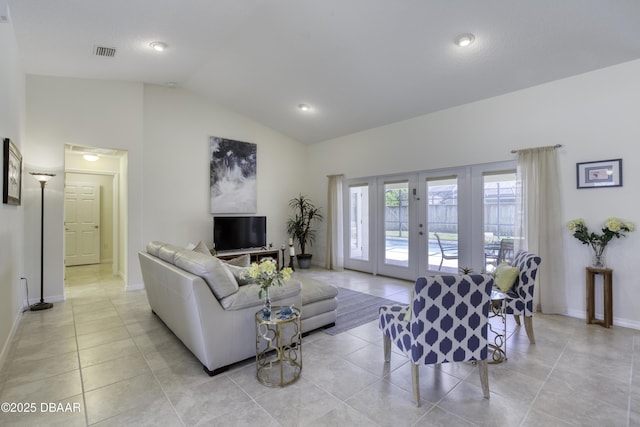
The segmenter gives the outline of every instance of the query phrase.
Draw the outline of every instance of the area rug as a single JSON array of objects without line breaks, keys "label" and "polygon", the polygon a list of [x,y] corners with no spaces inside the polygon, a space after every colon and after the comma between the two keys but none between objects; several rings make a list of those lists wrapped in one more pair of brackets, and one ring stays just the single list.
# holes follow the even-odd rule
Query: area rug
[{"label": "area rug", "polygon": [[337,304],[337,318],[335,326],[322,330],[328,334],[335,335],[377,319],[378,317],[378,310],[380,306],[385,305],[393,304],[398,302],[387,299],[359,292],[344,288],[338,287]]}]

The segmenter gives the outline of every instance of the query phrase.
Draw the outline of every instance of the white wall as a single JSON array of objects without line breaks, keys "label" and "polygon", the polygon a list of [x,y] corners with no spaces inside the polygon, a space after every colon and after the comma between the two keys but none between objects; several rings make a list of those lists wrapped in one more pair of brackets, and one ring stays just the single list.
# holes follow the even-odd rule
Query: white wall
[{"label": "white wall", "polygon": [[145,212],[143,241],[160,240],[182,245],[203,241],[211,247],[213,230],[212,216],[210,212],[209,161],[209,136],[215,136],[238,140],[257,144],[257,215],[267,215],[267,239],[278,248],[287,241],[285,222],[289,214],[288,201],[305,188],[305,182],[309,175],[305,173],[306,146],[254,121],[213,104],[182,89],[145,85],[144,110],[145,143],[143,169],[144,173],[143,203]]},{"label": "white wall", "polygon": [[[208,136],[217,136],[258,143],[258,213],[269,216],[268,239],[278,246],[287,239],[284,224],[289,213],[287,201],[299,192],[307,193],[318,204],[326,207],[326,174],[344,173],[348,178],[514,159],[509,150],[561,143],[565,146],[559,151],[562,172],[560,184],[565,204],[563,222],[582,215],[594,229],[608,216],[617,216],[640,223],[639,202],[634,197],[639,180],[637,146],[640,135],[640,122],[634,117],[640,106],[640,61],[627,63],[329,141],[307,147],[253,121],[215,105],[184,90],[125,83],[29,76],[27,82],[27,137],[22,149],[30,166],[62,173],[63,147],[65,143],[127,150],[128,199],[128,246],[124,249],[130,285],[141,284],[136,253],[151,239],[165,240],[180,244],[202,240],[211,244],[208,178]],[[640,246],[640,232],[612,242],[607,253],[614,272],[614,323],[640,328],[640,314],[633,305],[640,297],[632,261]],[[54,180],[48,185],[47,228],[55,234],[47,239],[47,251],[48,295],[62,295],[62,253],[57,253],[62,246],[62,180]],[[584,268],[591,254],[564,229],[566,264],[566,283],[570,314],[583,317],[585,309]],[[624,158],[624,184],[622,188],[575,190],[575,162],[616,158]],[[39,212],[38,189],[35,181],[26,185],[25,224],[37,223]],[[39,238],[26,226],[24,254],[37,253]],[[324,263],[324,223],[313,250],[316,264]],[[37,284],[37,262],[31,261],[24,267],[33,284]]]},{"label": "white wall", "polygon": [[[607,217],[618,216],[640,225],[640,200],[637,196],[640,179],[640,119],[640,60],[623,64],[466,105],[313,145],[309,148],[307,173],[313,178],[309,192],[312,197],[326,207],[326,174],[343,173],[349,178],[432,169],[515,159],[511,149],[563,144],[558,154],[561,167],[561,189],[564,200],[563,223],[576,217],[583,217],[596,232]],[[640,329],[640,311],[637,307],[640,296],[635,262],[640,251],[640,230],[625,238],[613,241],[608,248],[608,264],[614,271],[614,323]],[[585,312],[585,267],[590,261],[590,251],[562,228],[565,250],[566,278],[559,278],[558,286],[566,285],[570,316],[583,317]],[[624,186],[620,188],[576,190],[576,162],[603,160],[622,157]],[[315,263],[323,263],[325,232],[323,223],[314,252],[318,257]]]},{"label": "white wall", "polygon": [[[50,302],[63,299],[63,200],[64,144],[109,148],[128,151],[128,196],[126,209],[128,220],[126,235],[128,246],[124,252],[123,264],[128,285],[142,283],[136,252],[142,245],[142,168],[143,120],[142,116],[143,84],[133,83],[49,77],[29,75],[27,79],[27,128],[24,148],[25,172],[41,170],[57,174],[47,185],[45,192],[45,294]],[[30,283],[30,296],[39,294],[39,257],[29,256],[39,251],[40,188],[34,179],[25,180],[25,191],[30,209],[25,207],[25,269]],[[132,265],[136,268],[125,268]]]},{"label": "white wall", "polygon": [[[121,248],[122,264],[126,266],[128,288],[137,288],[143,285],[136,253],[151,240],[165,240],[179,245],[200,240],[212,244],[212,220],[209,211],[209,136],[218,136],[258,143],[258,214],[268,216],[268,240],[278,247],[286,241],[285,222],[288,215],[288,200],[305,187],[304,159],[307,147],[251,120],[212,104],[184,90],[130,83],[62,78],[29,75],[27,79],[27,136],[25,145],[26,171],[41,170],[58,174],[47,186],[45,193],[45,296],[49,302],[63,299],[63,180],[65,144],[117,149],[127,151],[127,156],[122,158],[121,195],[127,202],[120,208],[128,215],[118,219],[123,232],[120,241],[128,240],[128,246]],[[24,188],[31,209],[25,209],[25,224],[39,224],[39,185],[32,179]],[[31,258],[25,268],[30,279],[30,297],[39,293],[39,259]],[[26,227],[24,254],[39,252],[39,227]]]},{"label": "white wall", "polygon": [[[6,354],[6,349],[15,328],[21,312],[24,288],[19,278],[24,276],[23,232],[24,223],[23,219],[24,203],[20,206],[0,204],[0,364],[1,365]],[[20,64],[17,47],[11,23],[1,23],[0,28],[0,142],[5,138],[10,138],[22,153],[24,136],[25,80]],[[5,2],[0,1],[0,10],[4,10]],[[0,186],[5,178],[0,177]]]}]

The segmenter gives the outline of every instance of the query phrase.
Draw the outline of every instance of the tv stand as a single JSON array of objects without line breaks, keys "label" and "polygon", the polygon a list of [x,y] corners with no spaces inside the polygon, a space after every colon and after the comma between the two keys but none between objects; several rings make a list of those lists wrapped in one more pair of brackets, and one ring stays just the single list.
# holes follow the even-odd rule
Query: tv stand
[{"label": "tv stand", "polygon": [[247,254],[250,256],[250,262],[259,262],[261,259],[268,258],[276,259],[277,267],[279,270],[281,267],[281,261],[280,250],[275,248],[270,249],[266,248],[247,248],[249,249],[244,249],[224,251],[216,253],[216,257],[223,260],[227,260],[231,259]]}]

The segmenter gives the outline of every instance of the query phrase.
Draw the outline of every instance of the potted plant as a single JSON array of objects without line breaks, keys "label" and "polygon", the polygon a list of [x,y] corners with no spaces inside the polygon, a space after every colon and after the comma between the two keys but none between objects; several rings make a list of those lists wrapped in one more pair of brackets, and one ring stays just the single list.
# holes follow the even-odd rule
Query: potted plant
[{"label": "potted plant", "polygon": [[301,251],[297,256],[298,264],[300,268],[309,268],[311,264],[311,260],[312,254],[307,254],[306,250],[307,246],[312,246],[315,239],[316,231],[314,227],[317,223],[322,221],[323,217],[320,211],[307,196],[300,194],[299,196],[290,200],[288,205],[294,210],[294,215],[289,218],[287,222],[287,231],[294,240],[297,241]]}]

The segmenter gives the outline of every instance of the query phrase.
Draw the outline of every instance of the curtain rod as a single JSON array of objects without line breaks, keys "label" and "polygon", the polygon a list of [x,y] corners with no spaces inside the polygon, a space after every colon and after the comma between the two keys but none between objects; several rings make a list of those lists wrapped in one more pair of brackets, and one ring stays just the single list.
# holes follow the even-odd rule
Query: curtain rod
[{"label": "curtain rod", "polygon": [[[555,149],[562,147],[562,145],[561,144],[557,144],[553,146],[549,146],[547,147],[551,147]],[[524,149],[520,150],[511,150],[511,153],[513,154],[523,151],[527,149]],[[547,148],[545,147],[534,147],[537,148]]]}]

